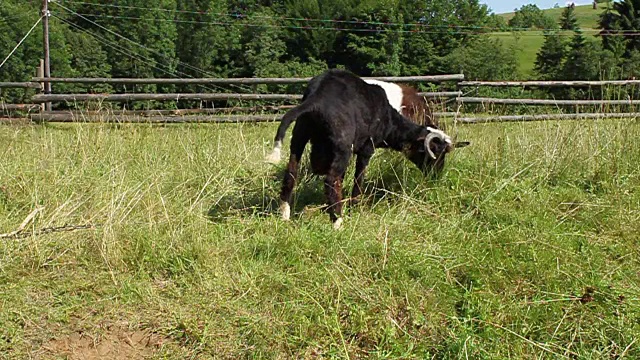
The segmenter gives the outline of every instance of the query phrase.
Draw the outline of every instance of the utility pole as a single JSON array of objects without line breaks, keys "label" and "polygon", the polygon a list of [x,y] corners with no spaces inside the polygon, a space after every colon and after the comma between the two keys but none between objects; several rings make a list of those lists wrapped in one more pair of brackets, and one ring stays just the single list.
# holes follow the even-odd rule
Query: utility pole
[{"label": "utility pole", "polygon": [[[50,58],[49,35],[49,19],[50,13],[48,8],[48,4],[49,0],[42,0],[42,11],[41,15],[43,16],[42,25],[43,23],[43,38],[44,60],[44,77],[49,79],[50,75]],[[45,80],[44,85],[44,94],[51,94],[51,83]],[[51,103],[47,102],[45,107],[46,111],[51,111]]]}]

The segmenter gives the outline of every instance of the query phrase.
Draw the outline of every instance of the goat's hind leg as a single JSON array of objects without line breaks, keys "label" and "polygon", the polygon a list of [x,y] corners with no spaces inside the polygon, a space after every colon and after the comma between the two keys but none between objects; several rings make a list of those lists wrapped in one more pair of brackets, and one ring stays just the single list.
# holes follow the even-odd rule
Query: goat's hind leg
[{"label": "goat's hind leg", "polygon": [[290,158],[285,171],[280,196],[280,212],[283,220],[289,220],[291,215],[291,210],[292,194],[297,180],[299,164],[303,154],[305,146],[309,139],[310,138],[296,126],[291,140],[290,153]]},{"label": "goat's hind leg", "polygon": [[366,169],[373,154],[373,147],[365,149],[357,155],[356,160],[354,186],[352,190],[351,198],[349,200],[349,204],[353,206],[359,203],[361,194],[363,190],[363,186]]},{"label": "goat's hind leg", "polygon": [[342,189],[345,172],[349,162],[350,152],[345,151],[343,152],[336,152],[330,169],[324,181],[325,193],[329,206],[328,206],[327,211],[335,229],[337,230],[341,227],[343,220],[342,216],[343,212],[343,208]]}]

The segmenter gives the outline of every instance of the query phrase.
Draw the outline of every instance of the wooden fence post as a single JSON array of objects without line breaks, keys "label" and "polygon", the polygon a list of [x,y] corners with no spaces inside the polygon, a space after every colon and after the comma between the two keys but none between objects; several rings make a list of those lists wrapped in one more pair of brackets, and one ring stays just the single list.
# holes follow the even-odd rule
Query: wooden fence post
[{"label": "wooden fence post", "polygon": [[[37,75],[37,77],[44,77],[44,59],[40,59],[40,64],[36,71]],[[44,90],[44,86],[45,86],[43,82],[40,82],[40,88],[38,91],[39,94],[43,94]],[[40,106],[40,111],[43,112],[45,111],[45,103],[41,103]]]}]

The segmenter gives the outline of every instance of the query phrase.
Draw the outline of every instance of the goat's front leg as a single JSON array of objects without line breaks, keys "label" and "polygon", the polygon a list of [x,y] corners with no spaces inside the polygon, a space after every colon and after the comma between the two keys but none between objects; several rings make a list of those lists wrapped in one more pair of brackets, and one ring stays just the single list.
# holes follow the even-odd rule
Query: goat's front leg
[{"label": "goat's front leg", "polygon": [[359,198],[362,193],[363,189],[363,185],[365,173],[366,169],[373,154],[374,150],[372,146],[370,148],[366,148],[357,154],[355,169],[354,188],[353,186],[351,197],[349,201],[350,205],[356,205],[360,200]]}]

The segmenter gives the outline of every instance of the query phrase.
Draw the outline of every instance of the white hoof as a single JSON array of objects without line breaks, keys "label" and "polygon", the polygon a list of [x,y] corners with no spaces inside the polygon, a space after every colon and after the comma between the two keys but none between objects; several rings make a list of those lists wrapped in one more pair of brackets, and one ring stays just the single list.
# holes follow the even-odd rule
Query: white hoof
[{"label": "white hoof", "polygon": [[265,161],[269,163],[276,164],[280,162],[281,158],[281,150],[278,148],[274,148],[271,153],[266,156]]},{"label": "white hoof", "polygon": [[333,229],[335,230],[339,230],[341,227],[343,222],[343,218],[341,217],[340,216],[333,224]]},{"label": "white hoof", "polygon": [[274,164],[278,163],[281,159],[281,152],[282,142],[280,141],[276,141],[274,145],[274,147],[272,151],[269,155],[266,156],[265,160],[270,163]]},{"label": "white hoof", "polygon": [[291,212],[290,205],[286,202],[282,202],[280,206],[280,210],[282,218],[282,219],[286,221],[290,219]]}]

